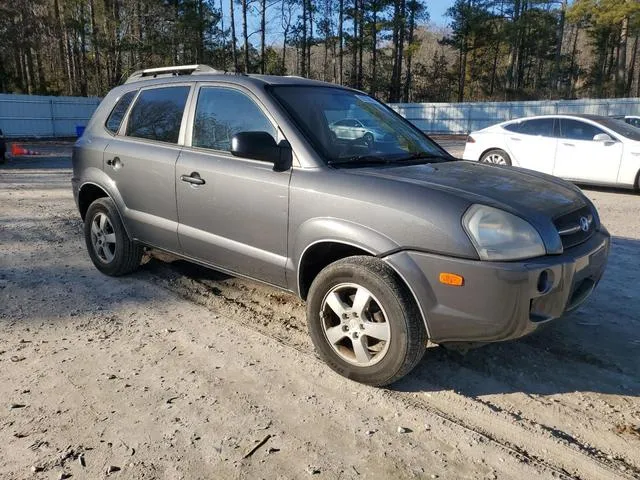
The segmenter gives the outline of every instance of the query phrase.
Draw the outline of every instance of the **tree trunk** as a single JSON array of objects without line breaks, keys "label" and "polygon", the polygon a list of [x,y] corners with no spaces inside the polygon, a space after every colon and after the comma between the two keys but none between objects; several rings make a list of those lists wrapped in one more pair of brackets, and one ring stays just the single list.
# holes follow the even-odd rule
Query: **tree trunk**
[{"label": "tree trunk", "polygon": [[103,92],[101,63],[100,43],[98,27],[96,23],[95,8],[95,0],[90,0],[89,6],[91,14],[90,13],[92,44],[95,54],[96,83],[97,90],[100,94]]},{"label": "tree trunk", "polygon": [[372,7],[372,55],[371,66],[372,74],[370,90],[370,94],[374,97],[377,93],[377,11],[378,7],[377,0],[374,0]]},{"label": "tree trunk", "polygon": [[266,0],[261,0],[261,74],[265,74],[265,43],[266,9]]},{"label": "tree trunk", "polygon": [[243,24],[242,26],[243,30],[244,46],[244,72],[249,74],[249,46],[247,26],[247,0],[242,0],[242,20]]},{"label": "tree trunk", "polygon": [[232,43],[232,58],[234,70],[237,73],[239,69],[237,53],[237,44],[235,24],[234,4],[234,0],[229,0],[230,4],[231,29]]},{"label": "tree trunk", "polygon": [[412,76],[412,45],[414,40],[415,20],[415,16],[417,5],[416,0],[410,0],[409,13],[409,22],[408,45],[408,50],[406,62],[406,77],[404,87],[404,102],[408,103],[410,100]]},{"label": "tree trunk", "polygon": [[339,57],[338,61],[339,79],[339,84],[343,85],[344,81],[343,76],[343,44],[344,46],[343,37],[344,8],[344,0],[339,0],[339,22],[338,27]]},{"label": "tree trunk", "polygon": [[556,93],[559,93],[561,88],[561,80],[560,76],[562,47],[564,35],[565,18],[565,14],[567,6],[567,0],[562,0],[561,9],[559,15],[558,30],[556,40],[556,45],[554,57],[553,77],[551,85],[555,89]]},{"label": "tree trunk", "polygon": [[307,76],[306,65],[306,55],[307,33],[307,0],[302,0],[302,4],[303,8],[302,13],[302,20],[303,24],[302,33],[302,55],[300,65],[301,76],[305,77]]},{"label": "tree trunk", "polygon": [[625,17],[622,22],[620,36],[619,50],[617,67],[616,78],[616,96],[620,97],[624,96],[626,90],[625,83],[627,72],[627,47],[629,23],[629,18]]},{"label": "tree trunk", "polygon": [[350,83],[352,87],[357,87],[357,83],[358,47],[358,42],[359,16],[358,12],[359,8],[359,0],[353,0],[353,35],[351,49],[352,47],[352,57],[351,76]]},{"label": "tree trunk", "polygon": [[307,9],[309,22],[309,35],[307,39],[307,70],[308,68],[307,76],[312,79],[311,54],[311,50],[313,42],[313,4],[311,0],[308,0],[308,5]]},{"label": "tree trunk", "polygon": [[364,0],[360,0],[359,17],[358,54],[357,82],[357,89],[363,89],[363,60],[364,38],[364,14],[365,4]]},{"label": "tree trunk", "polygon": [[625,97],[631,97],[633,78],[636,65],[638,48],[639,44],[640,35],[636,35],[633,46],[631,59],[629,63],[629,67],[625,89]]}]

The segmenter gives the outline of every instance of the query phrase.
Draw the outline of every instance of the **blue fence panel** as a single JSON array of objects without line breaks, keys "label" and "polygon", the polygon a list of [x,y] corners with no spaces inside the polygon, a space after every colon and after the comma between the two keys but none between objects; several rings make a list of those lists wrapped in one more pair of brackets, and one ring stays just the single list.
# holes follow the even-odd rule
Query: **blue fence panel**
[{"label": "blue fence panel", "polygon": [[[529,116],[563,113],[571,114],[584,113],[602,115],[640,115],[640,99],[635,98],[627,99],[592,99],[548,101],[455,103],[432,103],[390,104],[392,108],[423,130],[431,133],[454,134],[466,133],[493,125],[508,120]],[[0,128],[7,137],[72,137],[76,135],[76,127],[86,126],[91,116],[100,102],[98,98],[0,94]]]},{"label": "blue fence panel", "polygon": [[391,107],[421,129],[430,133],[453,134],[461,134],[488,127],[501,122],[513,119],[531,116],[563,113],[570,114],[592,114],[605,116],[616,115],[640,115],[640,99],[635,98],[627,99],[593,99],[545,101],[450,103],[390,104]]},{"label": "blue fence panel", "polygon": [[100,98],[94,97],[64,97],[29,95],[0,94],[0,127],[6,137],[75,137],[76,126],[86,126],[91,116],[100,102]]}]

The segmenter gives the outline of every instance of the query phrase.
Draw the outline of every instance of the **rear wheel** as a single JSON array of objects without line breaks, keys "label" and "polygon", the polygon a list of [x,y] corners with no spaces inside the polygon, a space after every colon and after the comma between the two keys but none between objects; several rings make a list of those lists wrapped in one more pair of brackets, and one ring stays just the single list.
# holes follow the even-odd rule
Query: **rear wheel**
[{"label": "rear wheel", "polygon": [[506,165],[511,166],[512,164],[510,157],[506,152],[500,149],[493,149],[484,153],[480,159],[480,162],[485,163],[500,165]]},{"label": "rear wheel", "polygon": [[375,386],[387,385],[401,378],[414,368],[425,352],[426,334],[423,322],[413,299],[405,286],[395,272],[383,262],[373,257],[359,256],[340,260],[323,269],[314,280],[309,291],[307,313],[310,334],[319,355],[333,370],[346,377],[359,382]]},{"label": "rear wheel", "polygon": [[96,199],[89,207],[86,214],[84,229],[86,245],[91,259],[98,270],[108,275],[115,276],[123,275],[131,272],[139,267],[143,252],[142,247],[129,239],[113,201],[109,197]]},{"label": "rear wheel", "polygon": [[370,147],[372,146],[374,142],[374,138],[373,134],[369,133],[367,133],[363,136],[363,140],[366,146]]}]

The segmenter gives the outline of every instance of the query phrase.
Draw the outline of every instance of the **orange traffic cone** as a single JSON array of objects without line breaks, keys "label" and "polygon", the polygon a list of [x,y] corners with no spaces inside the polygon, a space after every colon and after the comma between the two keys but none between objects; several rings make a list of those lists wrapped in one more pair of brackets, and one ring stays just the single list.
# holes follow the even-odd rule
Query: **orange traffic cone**
[{"label": "orange traffic cone", "polygon": [[11,145],[11,155],[15,157],[16,156],[35,155],[39,155],[39,152],[26,149],[15,143]]}]

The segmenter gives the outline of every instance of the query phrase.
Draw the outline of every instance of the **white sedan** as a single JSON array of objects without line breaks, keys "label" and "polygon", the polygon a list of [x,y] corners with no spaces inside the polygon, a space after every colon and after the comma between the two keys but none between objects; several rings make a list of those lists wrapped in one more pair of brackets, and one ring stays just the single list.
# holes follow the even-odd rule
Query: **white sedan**
[{"label": "white sedan", "polygon": [[550,174],[579,183],[617,186],[640,189],[640,129],[616,119],[592,115],[550,115],[524,118],[501,123],[472,133],[468,136],[463,159],[497,164],[518,166]]}]

